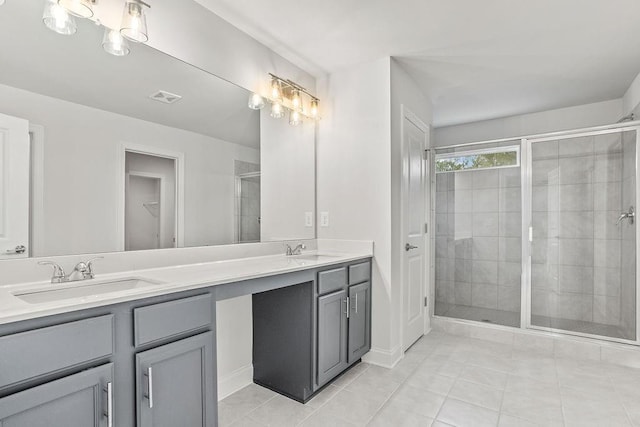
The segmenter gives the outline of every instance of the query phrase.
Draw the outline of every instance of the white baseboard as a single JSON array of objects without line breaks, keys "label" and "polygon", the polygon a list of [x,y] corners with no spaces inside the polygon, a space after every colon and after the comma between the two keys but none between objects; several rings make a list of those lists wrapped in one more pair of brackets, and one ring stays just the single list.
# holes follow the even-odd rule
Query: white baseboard
[{"label": "white baseboard", "polygon": [[219,401],[247,386],[253,383],[253,367],[251,363],[238,369],[222,377],[218,378],[218,399]]},{"label": "white baseboard", "polygon": [[403,355],[402,349],[400,345],[399,345],[390,350],[383,349],[377,348],[372,347],[371,349],[362,359],[364,362],[375,365],[390,369],[392,368],[402,359]]}]

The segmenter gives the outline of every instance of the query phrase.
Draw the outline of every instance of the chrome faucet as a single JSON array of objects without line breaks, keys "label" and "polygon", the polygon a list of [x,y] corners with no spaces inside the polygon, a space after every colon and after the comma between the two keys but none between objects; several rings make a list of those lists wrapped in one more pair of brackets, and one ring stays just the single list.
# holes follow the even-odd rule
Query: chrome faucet
[{"label": "chrome faucet", "polygon": [[302,250],[307,248],[306,247],[303,243],[299,243],[295,248],[292,248],[289,244],[285,244],[286,246],[286,254],[287,256],[296,255],[300,255]]},{"label": "chrome faucet", "polygon": [[53,267],[53,275],[51,279],[51,283],[62,283],[69,282],[92,279],[96,276],[93,271],[93,262],[99,259],[103,259],[103,257],[96,257],[84,262],[79,262],[74,268],[72,272],[68,275],[66,275],[64,269],[57,263],[50,261],[41,261],[37,264],[44,265],[49,265]]}]

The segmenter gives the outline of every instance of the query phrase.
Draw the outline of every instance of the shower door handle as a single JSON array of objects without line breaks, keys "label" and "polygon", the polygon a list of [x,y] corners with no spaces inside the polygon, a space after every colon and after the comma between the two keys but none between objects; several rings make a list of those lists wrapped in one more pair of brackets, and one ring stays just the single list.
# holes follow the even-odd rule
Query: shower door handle
[{"label": "shower door handle", "polygon": [[634,222],[635,214],[633,206],[631,206],[628,212],[625,212],[620,215],[615,225],[619,225],[621,221],[625,218],[629,220],[629,224],[633,224]]}]

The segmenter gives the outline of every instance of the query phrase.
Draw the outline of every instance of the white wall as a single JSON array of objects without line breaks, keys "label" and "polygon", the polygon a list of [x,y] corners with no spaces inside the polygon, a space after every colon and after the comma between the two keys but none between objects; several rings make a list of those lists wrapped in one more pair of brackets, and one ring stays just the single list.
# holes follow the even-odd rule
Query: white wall
[{"label": "white wall", "polygon": [[391,125],[389,110],[390,102],[390,58],[385,58],[331,74],[326,80],[318,81],[323,101],[327,106],[318,134],[317,159],[317,196],[318,212],[330,212],[330,227],[318,227],[318,238],[335,239],[374,240],[374,256],[372,286],[372,346],[374,351],[390,354],[392,347],[391,315],[392,309],[391,268],[391,153],[390,139]]},{"label": "white wall", "polygon": [[623,97],[623,109],[624,115],[626,115],[633,112],[636,116],[636,120],[640,113],[640,74],[638,74],[632,83]]},{"label": "white wall", "polygon": [[305,226],[305,212],[310,212],[315,216],[315,193],[310,189],[315,189],[315,122],[304,122],[295,127],[288,124],[288,116],[280,119],[270,117],[269,107],[260,111],[261,171],[261,241],[269,241],[306,238],[310,239],[315,237],[315,226]]},{"label": "white wall", "polygon": [[622,98],[614,100],[572,107],[514,116],[459,125],[438,128],[434,130],[434,145],[438,146],[503,138],[524,136],[556,131],[568,130],[615,123],[624,115]]}]

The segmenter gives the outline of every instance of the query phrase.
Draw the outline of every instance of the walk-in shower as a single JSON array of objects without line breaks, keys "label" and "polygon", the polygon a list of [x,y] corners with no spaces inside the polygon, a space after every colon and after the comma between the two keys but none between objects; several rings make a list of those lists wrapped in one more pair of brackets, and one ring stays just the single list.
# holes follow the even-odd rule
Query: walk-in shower
[{"label": "walk-in shower", "polygon": [[637,343],[638,305],[636,272],[637,236],[635,217],[637,190],[637,150],[638,128],[627,124],[528,138],[437,148],[432,165],[435,192],[435,315],[524,328],[544,330]]}]

